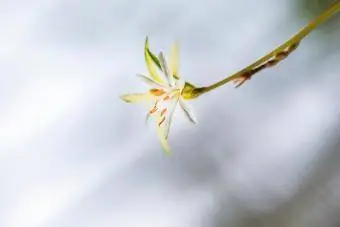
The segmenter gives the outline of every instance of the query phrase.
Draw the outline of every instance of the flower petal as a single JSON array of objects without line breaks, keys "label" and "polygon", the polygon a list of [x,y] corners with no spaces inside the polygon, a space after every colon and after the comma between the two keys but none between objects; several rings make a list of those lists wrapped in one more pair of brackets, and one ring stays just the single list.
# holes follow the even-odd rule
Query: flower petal
[{"label": "flower petal", "polygon": [[153,97],[148,93],[135,93],[131,94],[127,94],[120,96],[121,99],[126,102],[130,103],[134,103],[139,102],[148,101],[152,100]]},{"label": "flower petal", "polygon": [[173,76],[175,79],[179,79],[180,78],[178,74],[179,62],[179,46],[177,42],[175,42],[172,46],[171,50],[171,54],[170,65]]},{"label": "flower petal", "polygon": [[[163,149],[167,155],[171,155],[171,152],[169,144],[165,136],[165,133],[162,127],[157,127],[157,133]],[[159,121],[161,117],[159,115],[159,118],[157,122],[159,122]]]},{"label": "flower petal", "polygon": [[159,55],[160,65],[161,63],[162,70],[165,75],[169,85],[172,86],[174,86],[174,80],[173,76],[170,71],[168,65],[162,52]]},{"label": "flower petal", "polygon": [[190,121],[195,124],[197,123],[197,121],[193,111],[191,107],[181,99],[180,98],[179,102],[182,109],[186,115],[189,120]]},{"label": "flower petal", "polygon": [[145,49],[147,52],[149,56],[150,54],[151,60],[152,60],[155,65],[156,63],[157,68],[160,70],[162,70],[161,67],[160,63],[156,55],[152,53],[150,49],[149,48],[148,41],[148,37],[146,37],[146,42],[145,46],[146,44],[146,49]]},{"label": "flower petal", "polygon": [[159,68],[161,68],[160,63],[156,56],[155,57],[149,49],[148,38],[149,37],[146,37],[144,51],[145,58],[146,64],[150,74],[153,78],[153,79],[159,83],[164,84],[164,82],[162,78],[159,75],[155,66],[156,66]]},{"label": "flower petal", "polygon": [[157,88],[167,88],[167,87],[160,83],[159,83],[151,78],[148,77],[140,74],[137,74],[137,75],[141,80],[142,78],[142,81],[149,85],[149,86]]},{"label": "flower petal", "polygon": [[172,122],[173,116],[177,106],[178,102],[180,99],[180,94],[177,94],[179,95],[175,95],[172,99],[172,102],[167,115],[166,117],[166,121],[164,123],[164,128],[165,138],[167,139],[169,136],[170,129]]}]

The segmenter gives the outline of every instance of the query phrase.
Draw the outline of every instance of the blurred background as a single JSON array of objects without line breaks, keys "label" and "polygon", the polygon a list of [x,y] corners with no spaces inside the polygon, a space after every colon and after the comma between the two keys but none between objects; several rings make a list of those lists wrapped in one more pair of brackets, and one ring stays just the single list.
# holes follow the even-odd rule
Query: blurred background
[{"label": "blurred background", "polygon": [[191,102],[198,119],[198,125],[189,124],[180,111],[176,112],[170,137],[173,154],[171,159],[163,154],[152,124],[144,125],[146,111],[142,106],[126,104],[117,98],[122,93],[143,91],[147,89],[134,74],[146,72],[143,54],[144,36],[149,35],[151,49],[168,51],[173,41],[180,42],[181,73],[185,79],[196,85],[207,85],[217,81],[246,66],[289,38],[316,16],[332,4],[335,0],[288,0],[282,1],[260,0],[256,1],[242,0],[187,1],[173,0],[103,0],[91,1],[69,0],[2,0],[0,4],[0,80],[0,227],[7,227],[114,227],[230,227],[303,227],[340,227],[340,130],[339,126],[340,96],[339,84],[340,80],[340,17],[336,16],[305,39],[297,51],[277,67],[263,71],[240,89],[235,90],[232,85],[227,85]]}]

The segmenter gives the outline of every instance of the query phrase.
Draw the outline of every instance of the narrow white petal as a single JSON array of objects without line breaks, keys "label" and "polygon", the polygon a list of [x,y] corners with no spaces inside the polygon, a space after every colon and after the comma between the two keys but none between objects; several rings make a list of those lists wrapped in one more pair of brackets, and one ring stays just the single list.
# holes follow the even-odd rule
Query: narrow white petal
[{"label": "narrow white petal", "polygon": [[170,106],[168,114],[167,119],[164,125],[165,138],[167,139],[169,135],[170,129],[172,122],[172,121],[174,114],[175,111],[177,106],[180,99],[179,93],[178,96],[175,96],[172,101],[171,106]]},{"label": "narrow white petal", "polygon": [[150,86],[156,88],[167,88],[167,86],[158,82],[157,82],[151,78],[148,77],[140,74],[137,74],[138,77],[144,82]]},{"label": "narrow white petal", "polygon": [[126,102],[133,103],[139,102],[148,101],[152,100],[153,97],[150,94],[146,93],[134,93],[130,94],[126,94],[119,97]]},{"label": "narrow white petal", "polygon": [[179,49],[178,42],[175,42],[172,46],[171,51],[170,68],[171,66],[172,75],[173,75],[175,79],[179,79],[178,71],[179,65]]},{"label": "narrow white petal", "polygon": [[189,105],[190,104],[184,103],[186,102],[181,99],[179,101],[180,105],[188,119],[193,123],[196,124],[197,122],[196,118],[192,109]]},{"label": "narrow white petal", "polygon": [[[167,155],[171,155],[171,150],[163,129],[164,128],[158,127],[157,128],[157,133],[163,149]],[[160,119],[159,117],[158,122]]]},{"label": "narrow white petal", "polygon": [[174,86],[174,80],[173,76],[169,70],[169,68],[166,61],[164,56],[162,52],[159,55],[159,60],[163,71],[165,75],[170,86]]},{"label": "narrow white petal", "polygon": [[163,82],[163,80],[160,76],[157,71],[157,60],[153,54],[150,50],[149,48],[148,37],[146,37],[144,49],[144,52],[146,64],[150,74],[155,80],[161,83]]}]

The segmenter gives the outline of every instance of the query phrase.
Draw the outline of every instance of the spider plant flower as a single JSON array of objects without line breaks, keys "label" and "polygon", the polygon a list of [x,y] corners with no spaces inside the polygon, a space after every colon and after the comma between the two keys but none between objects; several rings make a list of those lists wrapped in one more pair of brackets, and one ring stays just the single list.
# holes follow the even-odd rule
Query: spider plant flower
[{"label": "spider plant flower", "polygon": [[175,110],[179,106],[184,111],[185,115],[192,123],[196,123],[196,119],[190,106],[186,103],[185,99],[191,99],[190,90],[190,84],[183,81],[179,75],[178,68],[179,64],[178,51],[178,45],[175,43],[172,47],[169,66],[162,52],[157,56],[150,51],[148,41],[148,37],[146,37],[144,53],[146,64],[149,72],[149,76],[141,75],[136,75],[151,88],[144,93],[133,93],[122,95],[121,98],[125,101],[131,103],[138,103],[142,102],[150,104],[146,117],[146,120],[153,116],[156,121],[157,132],[163,148],[167,154],[171,154],[170,147],[168,143],[168,139],[170,128]]}]

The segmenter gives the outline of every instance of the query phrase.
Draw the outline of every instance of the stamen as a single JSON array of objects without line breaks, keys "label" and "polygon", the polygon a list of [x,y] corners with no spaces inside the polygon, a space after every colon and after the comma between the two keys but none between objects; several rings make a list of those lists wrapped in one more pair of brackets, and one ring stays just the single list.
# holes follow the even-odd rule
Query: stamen
[{"label": "stamen", "polygon": [[150,93],[155,96],[160,96],[164,94],[165,92],[165,91],[161,89],[157,89],[153,88],[154,89],[150,89]]},{"label": "stamen", "polygon": [[155,113],[158,109],[157,106],[154,106],[153,109],[152,109],[148,112],[151,114]]},{"label": "stamen", "polygon": [[158,102],[160,100],[156,100],[154,104],[154,106],[149,112],[149,114],[152,114],[156,112],[157,110],[158,112],[158,106],[157,108]]},{"label": "stamen", "polygon": [[161,126],[161,124],[165,121],[165,117],[163,117],[161,121],[160,121],[158,125]]},{"label": "stamen", "polygon": [[167,112],[167,108],[164,108],[161,112],[161,116],[162,116]]},{"label": "stamen", "polygon": [[163,100],[164,101],[166,101],[170,99],[170,96],[168,95],[164,97]]}]

